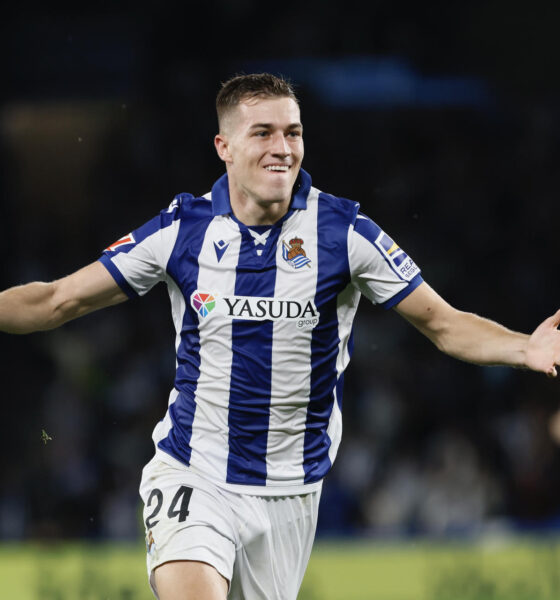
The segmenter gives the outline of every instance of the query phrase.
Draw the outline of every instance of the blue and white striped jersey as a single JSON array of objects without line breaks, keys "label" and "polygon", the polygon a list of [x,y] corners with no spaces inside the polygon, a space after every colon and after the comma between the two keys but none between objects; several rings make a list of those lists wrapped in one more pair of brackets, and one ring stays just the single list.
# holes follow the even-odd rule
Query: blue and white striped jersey
[{"label": "blue and white striped jersey", "polygon": [[129,297],[141,296],[159,281],[167,282],[176,334],[176,378],[166,415],[152,433],[159,457],[193,470],[216,484],[245,493],[286,495],[306,492],[318,487],[333,463],[340,442],[343,375],[352,351],[352,324],[361,294],[387,308],[394,306],[422,282],[418,266],[374,222],[359,212],[359,204],[321,192],[312,186],[310,176],[301,169],[289,212],[266,232],[246,227],[235,218],[230,207],[227,175],[222,176],[204,198],[180,193],[161,214],[109,247],[100,259]]}]

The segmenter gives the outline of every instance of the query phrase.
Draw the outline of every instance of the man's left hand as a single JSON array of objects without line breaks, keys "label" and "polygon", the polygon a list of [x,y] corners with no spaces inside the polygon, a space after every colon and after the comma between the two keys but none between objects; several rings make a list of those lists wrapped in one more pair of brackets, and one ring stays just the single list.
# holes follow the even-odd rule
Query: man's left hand
[{"label": "man's left hand", "polygon": [[526,353],[526,366],[533,370],[546,373],[550,377],[557,377],[556,365],[560,365],[560,331],[557,329],[560,324],[560,309],[555,314],[544,321],[535,329],[529,340]]}]

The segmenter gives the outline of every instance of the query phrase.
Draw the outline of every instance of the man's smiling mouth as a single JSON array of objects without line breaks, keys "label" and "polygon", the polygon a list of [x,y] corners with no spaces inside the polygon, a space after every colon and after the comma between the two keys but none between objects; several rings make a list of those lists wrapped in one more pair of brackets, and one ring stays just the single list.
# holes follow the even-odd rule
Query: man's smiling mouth
[{"label": "man's smiling mouth", "polygon": [[267,171],[286,172],[289,170],[290,166],[288,165],[269,165],[265,167],[264,167]]}]

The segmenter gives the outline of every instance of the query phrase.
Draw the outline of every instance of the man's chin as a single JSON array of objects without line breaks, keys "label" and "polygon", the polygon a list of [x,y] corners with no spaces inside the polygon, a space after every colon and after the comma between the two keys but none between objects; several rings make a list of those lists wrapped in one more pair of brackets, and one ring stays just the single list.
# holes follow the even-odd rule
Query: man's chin
[{"label": "man's chin", "polygon": [[275,196],[277,195],[272,196],[260,196],[258,203],[264,206],[269,206],[276,205],[289,202],[291,197],[289,196]]},{"label": "man's chin", "polygon": [[259,194],[259,198],[263,203],[274,204],[286,202],[289,202],[291,198],[293,186],[287,186],[284,185],[280,186],[266,186],[266,189],[262,189],[262,194]]}]

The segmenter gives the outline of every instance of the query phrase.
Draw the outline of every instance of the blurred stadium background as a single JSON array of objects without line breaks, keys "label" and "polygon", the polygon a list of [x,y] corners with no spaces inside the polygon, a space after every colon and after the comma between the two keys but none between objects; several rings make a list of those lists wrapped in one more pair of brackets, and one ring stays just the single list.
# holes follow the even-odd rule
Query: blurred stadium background
[{"label": "blurred stadium background", "polygon": [[[96,259],[104,247],[156,214],[180,191],[204,194],[223,170],[211,145],[216,126],[213,105],[219,82],[236,73],[269,70],[292,78],[302,101],[306,146],[305,166],[318,188],[354,199],[417,260],[428,282],[455,306],[491,317],[514,329],[528,331],[560,306],[558,212],[560,129],[560,50],[557,33],[560,5],[553,2],[369,2],[285,2],[274,7],[248,0],[134,7],[104,3],[64,10],[22,1],[5,9],[1,26],[4,62],[0,116],[2,171],[1,182],[0,287],[60,277]],[[560,453],[553,436],[560,384],[527,372],[462,364],[444,356],[395,315],[362,303],[355,325],[355,354],[346,378],[343,442],[337,462],[324,487],[317,545],[301,598],[559,599]],[[165,289],[158,287],[144,299],[91,315],[60,330],[23,337],[0,336],[2,399],[0,514],[0,576],[11,598],[150,598],[144,575],[137,489],[142,466],[152,454],[151,429],[163,415],[174,372],[173,335]],[[44,444],[42,430],[53,439]]]}]

